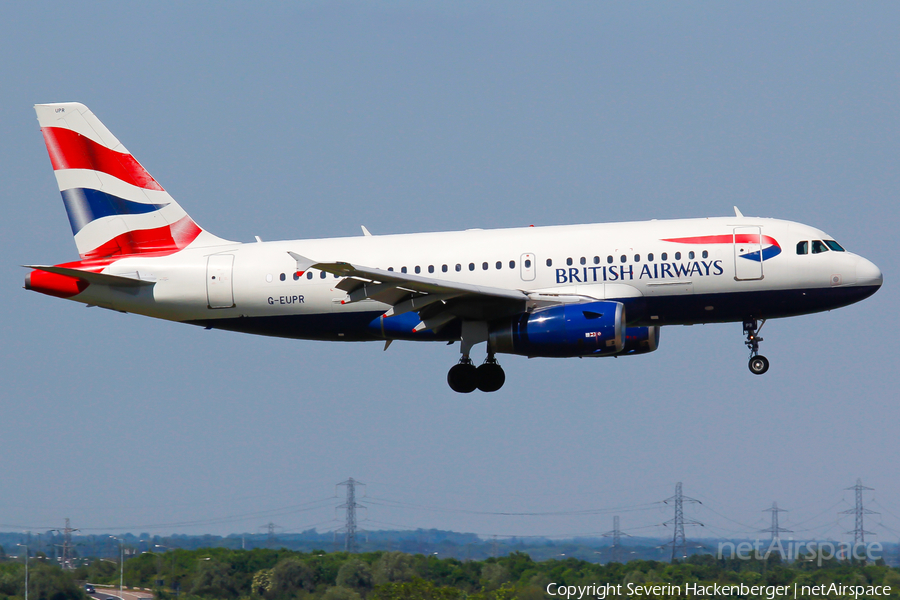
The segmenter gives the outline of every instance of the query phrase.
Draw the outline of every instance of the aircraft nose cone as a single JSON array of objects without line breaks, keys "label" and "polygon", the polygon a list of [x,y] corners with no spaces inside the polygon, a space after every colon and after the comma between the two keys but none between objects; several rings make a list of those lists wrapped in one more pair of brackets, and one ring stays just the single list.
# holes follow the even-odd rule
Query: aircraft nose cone
[{"label": "aircraft nose cone", "polygon": [[873,263],[862,257],[856,267],[857,279],[857,285],[862,286],[881,286],[883,282],[883,275],[881,270]]}]

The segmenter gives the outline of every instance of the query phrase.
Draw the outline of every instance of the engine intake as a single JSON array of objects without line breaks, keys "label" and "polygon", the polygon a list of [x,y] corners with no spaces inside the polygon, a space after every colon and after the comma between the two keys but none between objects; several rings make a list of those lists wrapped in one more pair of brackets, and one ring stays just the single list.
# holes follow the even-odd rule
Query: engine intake
[{"label": "engine intake", "polygon": [[590,303],[568,304],[550,307],[527,313],[493,324],[489,333],[489,343],[493,352],[523,355],[531,357],[569,357],[613,355],[622,351],[625,346],[625,313],[623,303],[608,301],[599,301]]}]

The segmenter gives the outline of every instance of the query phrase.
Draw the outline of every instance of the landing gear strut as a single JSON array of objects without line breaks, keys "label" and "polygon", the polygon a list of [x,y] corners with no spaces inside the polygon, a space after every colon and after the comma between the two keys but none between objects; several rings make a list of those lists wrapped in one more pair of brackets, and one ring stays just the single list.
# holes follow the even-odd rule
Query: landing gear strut
[{"label": "landing gear strut", "polygon": [[502,368],[491,353],[482,365],[476,368],[468,356],[463,356],[458,363],[449,370],[447,380],[450,388],[459,393],[469,393],[475,390],[476,388],[484,392],[493,392],[499,390],[505,382],[505,374]]},{"label": "landing gear strut", "polygon": [[448,373],[447,380],[450,388],[459,393],[470,393],[476,389],[486,392],[493,392],[499,390],[505,382],[505,374],[502,368],[497,362],[489,342],[487,349],[487,357],[483,364],[476,368],[470,357],[470,352],[473,346],[481,342],[487,342],[489,338],[488,324],[483,321],[463,321],[461,334],[460,345],[461,358],[458,364],[452,367]]},{"label": "landing gear strut", "polygon": [[765,322],[764,318],[757,327],[757,319],[752,319],[743,321],[743,330],[746,336],[745,344],[750,351],[751,355],[748,364],[750,371],[756,375],[762,375],[769,369],[769,362],[767,358],[759,354],[759,343],[763,341],[763,338],[758,336],[758,334]]}]

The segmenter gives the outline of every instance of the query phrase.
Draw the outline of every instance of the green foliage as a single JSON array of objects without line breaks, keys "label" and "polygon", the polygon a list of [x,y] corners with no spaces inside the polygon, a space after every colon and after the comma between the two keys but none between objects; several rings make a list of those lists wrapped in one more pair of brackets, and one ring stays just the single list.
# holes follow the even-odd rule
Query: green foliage
[{"label": "green foliage", "polygon": [[342,586],[335,586],[328,588],[322,597],[322,600],[360,600],[362,598],[358,592]]},{"label": "green foliage", "polygon": [[295,592],[301,590],[311,591],[314,587],[314,572],[312,567],[298,557],[288,557],[278,562],[272,570],[270,591],[270,595],[276,598],[289,597]]},{"label": "green foliage", "polygon": [[373,574],[374,584],[379,585],[388,583],[405,582],[411,581],[416,577],[416,572],[414,566],[414,560],[412,556],[401,552],[385,552],[374,565]]},{"label": "green foliage", "polygon": [[373,591],[370,600],[459,600],[463,598],[462,591],[456,588],[444,586],[439,587],[432,583],[421,579],[414,579],[410,581],[384,583],[377,586]]},{"label": "green foliage", "polygon": [[336,585],[359,591],[367,591],[371,589],[373,585],[373,577],[371,567],[366,563],[359,559],[350,559],[341,566],[336,577]]},{"label": "green foliage", "polygon": [[252,582],[251,593],[255,595],[266,595],[270,593],[272,589],[272,569],[262,569],[254,574]]},{"label": "green foliage", "polygon": [[217,598],[233,598],[238,595],[234,579],[230,571],[230,565],[210,559],[199,563],[196,575],[189,593],[199,596],[211,596]]},{"label": "green foliage", "polygon": [[[676,564],[637,560],[622,564],[597,564],[571,557],[537,562],[524,552],[482,561],[466,561],[429,555],[383,552],[357,554],[258,549],[246,551],[222,547],[141,554],[124,561],[125,586],[155,587],[157,600],[172,600],[178,590],[178,600],[534,600],[546,597],[546,585],[635,584],[682,584],[686,582],[763,585],[815,585],[837,583],[860,585],[891,585],[894,597],[900,597],[900,570],[879,564],[832,561],[820,566],[813,561],[784,562],[771,556],[764,560],[735,560],[696,555]],[[119,563],[98,559],[74,572],[63,571],[53,564],[32,559],[29,600],[85,600],[76,580],[118,585]],[[0,600],[22,600],[24,593],[24,563],[0,560]]]}]

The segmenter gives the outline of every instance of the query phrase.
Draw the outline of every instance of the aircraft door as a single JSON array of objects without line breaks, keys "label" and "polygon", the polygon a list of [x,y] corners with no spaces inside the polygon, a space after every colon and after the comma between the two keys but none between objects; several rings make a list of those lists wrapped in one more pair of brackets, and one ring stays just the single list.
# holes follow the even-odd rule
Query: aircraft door
[{"label": "aircraft door", "polygon": [[212,309],[223,308],[230,308],[235,306],[233,294],[233,284],[232,277],[234,256],[229,254],[208,256],[207,277],[208,307]]},{"label": "aircraft door", "polygon": [[520,261],[520,270],[522,281],[533,281],[535,278],[535,257],[532,253],[521,254]]},{"label": "aircraft door", "polygon": [[733,236],[734,246],[735,280],[758,280],[763,278],[763,269],[761,235],[761,227],[735,227]]}]

